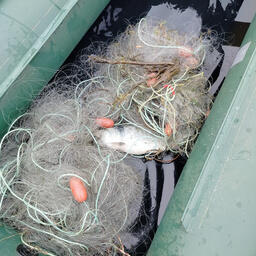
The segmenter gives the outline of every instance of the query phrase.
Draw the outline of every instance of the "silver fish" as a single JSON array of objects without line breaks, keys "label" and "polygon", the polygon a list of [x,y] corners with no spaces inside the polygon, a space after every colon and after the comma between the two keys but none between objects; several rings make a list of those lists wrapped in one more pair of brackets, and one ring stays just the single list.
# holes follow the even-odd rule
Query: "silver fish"
[{"label": "silver fish", "polygon": [[102,130],[98,134],[100,138],[100,143],[110,148],[120,151],[128,153],[128,154],[141,155],[152,152],[163,152],[166,148],[164,140],[156,137],[140,129],[133,126],[125,126],[123,127],[118,127],[110,128]]}]

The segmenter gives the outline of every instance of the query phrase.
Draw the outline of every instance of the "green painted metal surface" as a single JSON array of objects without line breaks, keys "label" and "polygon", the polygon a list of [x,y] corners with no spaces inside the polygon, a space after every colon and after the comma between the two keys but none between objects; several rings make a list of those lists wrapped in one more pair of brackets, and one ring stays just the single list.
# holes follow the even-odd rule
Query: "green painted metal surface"
[{"label": "green painted metal surface", "polygon": [[[4,134],[11,121],[26,109],[34,98],[48,82],[73,49],[110,0],[23,0],[19,1],[15,0],[2,0],[0,3],[0,61],[0,136]],[[0,226],[0,255],[12,256],[17,255],[16,251],[16,247],[20,242],[19,236],[14,234],[13,231]]]},{"label": "green painted metal surface", "polygon": [[229,255],[236,256],[256,256],[255,240],[256,234],[256,205],[255,201],[256,181],[256,72],[256,16],[248,31],[235,61],[214,104],[210,115],[205,124],[179,181],[147,256],[193,256],[225,256]]}]

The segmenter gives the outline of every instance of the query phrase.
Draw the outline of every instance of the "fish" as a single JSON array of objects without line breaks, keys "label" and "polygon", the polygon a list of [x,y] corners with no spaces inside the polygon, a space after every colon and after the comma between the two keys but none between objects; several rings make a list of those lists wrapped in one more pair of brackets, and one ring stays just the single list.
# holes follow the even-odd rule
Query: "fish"
[{"label": "fish", "polygon": [[164,139],[159,138],[143,130],[131,125],[125,126],[117,126],[99,131],[98,135],[100,144],[102,144],[107,147],[116,150],[130,154],[137,155],[143,155],[149,153],[153,153],[165,151],[166,145]]}]

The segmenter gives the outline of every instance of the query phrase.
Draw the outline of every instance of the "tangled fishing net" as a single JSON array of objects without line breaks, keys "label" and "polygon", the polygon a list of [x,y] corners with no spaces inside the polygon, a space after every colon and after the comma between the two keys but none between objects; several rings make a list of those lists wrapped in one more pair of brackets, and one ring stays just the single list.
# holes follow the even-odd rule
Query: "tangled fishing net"
[{"label": "tangled fishing net", "polygon": [[[142,182],[141,177],[122,161],[124,156],[117,152],[95,146],[94,138],[89,128],[86,124],[88,120],[87,116],[82,113],[81,106],[75,99],[51,90],[49,95],[41,99],[34,107],[32,111],[25,114],[15,121],[1,142],[1,165],[0,180],[1,196],[0,207],[1,219],[22,232],[22,242],[30,247],[49,255],[99,255],[117,252],[124,253],[121,239],[122,233],[128,230],[138,213],[142,197]],[[87,193],[87,201],[77,202],[71,192],[70,180],[75,177],[85,185]]]},{"label": "tangled fishing net", "polygon": [[103,44],[93,45],[86,49],[80,59],[80,63],[61,71],[33,105],[30,111],[22,115],[13,122],[0,144],[0,219],[21,231],[23,243],[32,248],[49,255],[115,255],[120,254],[127,255],[124,251],[122,236],[131,229],[133,222],[139,213],[143,193],[142,178],[129,166],[124,163],[127,154],[140,155],[156,154],[168,150],[176,153],[188,155],[210,109],[212,100],[209,94],[209,85],[204,72],[211,61],[219,57],[214,48],[214,39],[208,33],[183,33],[161,21],[153,19],[142,19],[137,25],[131,26],[107,47]]},{"label": "tangled fishing net", "polygon": [[[89,59],[95,64],[97,70],[94,74],[93,88],[95,89],[88,97],[92,99],[89,104],[92,109],[105,109],[105,117],[113,119],[116,125],[133,126],[145,132],[153,138],[157,138],[159,145],[155,145],[155,152],[167,150],[177,153],[184,153],[188,155],[201,127],[204,120],[208,114],[212,101],[209,92],[209,85],[203,71],[205,68],[204,63],[210,59],[216,60],[219,56],[213,45],[211,35],[204,33],[192,35],[184,34],[167,26],[164,22],[152,19],[142,19],[137,25],[131,26],[113,42],[110,46],[103,50],[104,54],[90,55]],[[112,145],[103,139],[103,144],[116,149],[116,142]],[[152,148],[145,148],[144,154],[153,152]],[[96,98],[102,100],[102,106],[95,102]],[[121,151],[132,152],[132,150],[120,149]],[[96,88],[105,92],[99,92]],[[96,86],[96,82],[101,86]],[[101,136],[106,137],[106,133]],[[111,92],[106,98],[108,92]]]}]

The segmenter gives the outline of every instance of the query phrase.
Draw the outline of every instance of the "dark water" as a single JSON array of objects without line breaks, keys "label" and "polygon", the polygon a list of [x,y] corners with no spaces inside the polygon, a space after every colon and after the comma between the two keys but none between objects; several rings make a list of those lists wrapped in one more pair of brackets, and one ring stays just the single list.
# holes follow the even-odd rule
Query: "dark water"
[{"label": "dark water", "polygon": [[[239,46],[243,37],[241,31],[246,30],[245,26],[238,27],[234,21],[243,0],[225,0],[221,1],[217,0],[174,0],[170,1],[150,0],[112,0],[91,28],[85,35],[66,61],[65,64],[75,62],[83,48],[87,47],[91,42],[98,41],[110,42],[116,36],[125,30],[128,24],[134,24],[141,18],[148,14],[156,16],[168,18],[168,10],[173,7],[184,10],[189,7],[195,9],[202,20],[204,30],[210,29],[216,31],[221,40],[221,43],[218,50],[224,55],[223,45],[235,45]],[[178,179],[187,160],[185,156],[179,156],[173,163],[167,164],[163,164],[153,161],[144,162],[139,159],[136,164],[139,172],[143,173],[145,189],[149,189],[151,193],[147,193],[144,199],[141,214],[134,224],[133,232],[131,232],[127,241],[123,241],[128,251],[131,255],[145,255],[150,245],[168,202],[173,192]],[[222,71],[223,57],[209,75],[212,83],[216,81]],[[30,254],[23,248],[19,246],[20,255],[36,255]],[[218,91],[223,79],[218,79],[220,80],[215,89],[214,93]],[[164,159],[172,159],[173,155],[167,154]]]}]

